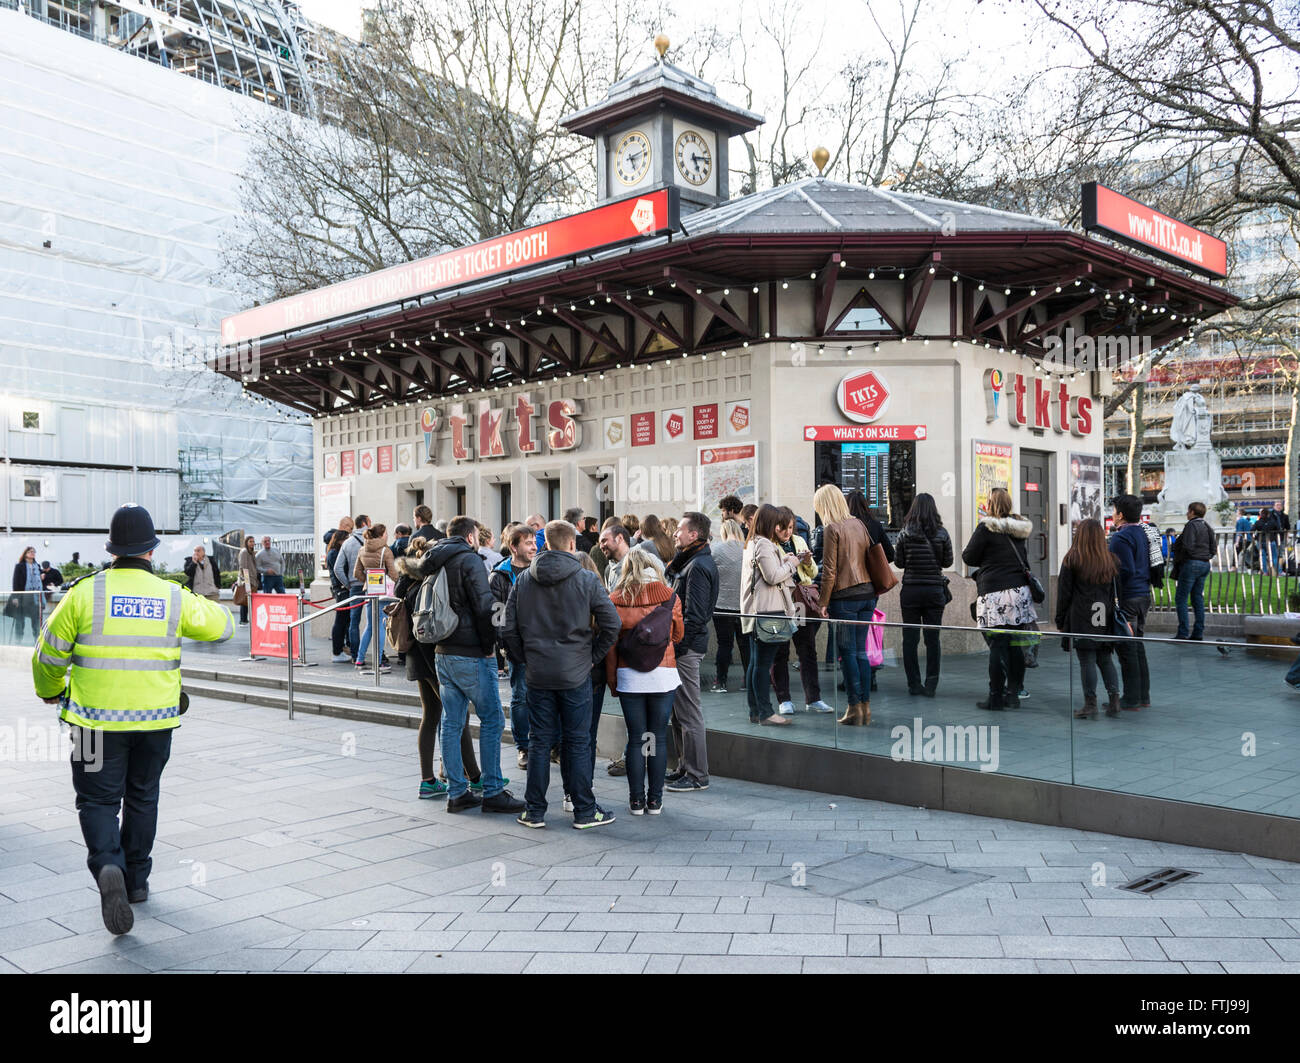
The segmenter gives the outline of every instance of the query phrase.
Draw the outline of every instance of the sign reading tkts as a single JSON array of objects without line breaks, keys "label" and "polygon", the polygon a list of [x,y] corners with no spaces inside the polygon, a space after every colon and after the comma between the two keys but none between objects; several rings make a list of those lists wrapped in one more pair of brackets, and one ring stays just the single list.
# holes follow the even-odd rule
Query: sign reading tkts
[{"label": "sign reading tkts", "polygon": [[[542,434],[551,452],[572,450],[581,443],[581,428],[576,418],[581,408],[577,400],[562,399],[545,404],[534,403],[531,393],[516,394],[512,409],[493,406],[490,399],[478,400],[472,413],[466,403],[453,403],[448,407],[447,424],[451,434],[451,456],[456,461],[508,456],[503,431],[507,412],[513,412],[517,428],[516,449],[520,455],[540,454]],[[422,412],[421,424],[438,424],[437,413],[430,408]],[[540,435],[537,430],[536,421],[545,414],[546,426]],[[433,461],[432,446],[428,458]]]},{"label": "sign reading tkts", "polygon": [[222,343],[228,346],[292,330],[311,324],[455,287],[512,271],[675,228],[677,204],[677,189],[660,189],[501,236],[266,304],[223,319],[221,329]]},{"label": "sign reading tkts", "polygon": [[983,375],[987,422],[995,421],[1004,405],[1008,422],[1016,427],[1029,425],[1034,429],[1054,429],[1058,434],[1068,431],[1077,436],[1087,436],[1092,428],[1092,400],[1085,396],[1069,396],[1067,383],[1063,380],[1033,378],[1031,391],[1029,378],[1019,373],[1007,374],[997,369],[989,369]]}]

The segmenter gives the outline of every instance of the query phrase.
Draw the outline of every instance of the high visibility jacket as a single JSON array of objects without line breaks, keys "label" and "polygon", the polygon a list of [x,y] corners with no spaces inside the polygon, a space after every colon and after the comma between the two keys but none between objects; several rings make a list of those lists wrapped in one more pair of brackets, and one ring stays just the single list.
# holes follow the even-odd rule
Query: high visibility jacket
[{"label": "high visibility jacket", "polygon": [[112,731],[164,730],[179,725],[181,637],[220,642],[234,636],[233,618],[227,609],[153,574],[144,564],[128,564],[94,574],[76,582],[51,615],[38,640],[32,662],[35,693],[43,699],[64,696],[60,718],[70,724]]}]

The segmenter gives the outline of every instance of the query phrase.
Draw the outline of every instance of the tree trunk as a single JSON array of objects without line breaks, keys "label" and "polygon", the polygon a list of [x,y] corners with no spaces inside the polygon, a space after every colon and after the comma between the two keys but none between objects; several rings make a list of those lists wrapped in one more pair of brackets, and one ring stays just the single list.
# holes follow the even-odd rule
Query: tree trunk
[{"label": "tree trunk", "polygon": [[1141,458],[1145,425],[1143,413],[1144,409],[1145,382],[1138,382],[1134,388],[1130,413],[1130,438],[1128,468],[1128,492],[1141,498]]},{"label": "tree trunk", "polygon": [[1297,435],[1296,421],[1300,413],[1300,373],[1291,379],[1290,394],[1290,425],[1288,430],[1284,463],[1284,509],[1290,517],[1293,529],[1298,529],[1297,520],[1300,516],[1300,455],[1297,450],[1300,440]]}]

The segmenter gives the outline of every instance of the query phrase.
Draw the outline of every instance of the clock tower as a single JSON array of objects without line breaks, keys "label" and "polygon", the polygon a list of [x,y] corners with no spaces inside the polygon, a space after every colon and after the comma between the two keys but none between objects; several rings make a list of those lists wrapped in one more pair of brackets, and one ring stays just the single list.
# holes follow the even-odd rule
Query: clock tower
[{"label": "clock tower", "polygon": [[660,57],[656,63],[614,84],[603,101],[565,117],[561,122],[568,131],[594,139],[597,165],[597,202],[602,203],[661,187],[678,188],[682,215],[727,201],[728,197],[728,141],[763,124],[763,117],[724,101],[710,84],[663,60],[669,41],[662,34],[654,41]]}]

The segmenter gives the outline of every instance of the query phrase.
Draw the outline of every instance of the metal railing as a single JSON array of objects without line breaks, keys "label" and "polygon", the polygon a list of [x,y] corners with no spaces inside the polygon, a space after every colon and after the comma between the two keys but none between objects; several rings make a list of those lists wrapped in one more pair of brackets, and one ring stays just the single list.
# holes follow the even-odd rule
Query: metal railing
[{"label": "metal railing", "polygon": [[384,639],[380,634],[379,620],[381,603],[400,600],[391,595],[353,595],[353,596],[321,608],[286,625],[288,679],[287,684],[288,718],[294,719],[294,680],[293,675],[295,663],[306,664],[305,652],[307,633],[303,633],[299,640],[301,661],[296,663],[292,652],[293,634],[296,629],[322,615],[336,612],[345,608],[363,608],[362,603],[371,602],[370,610],[372,665],[375,688],[379,687],[381,683],[383,648]]},{"label": "metal railing", "polygon": [[[1215,556],[1210,559],[1210,572],[1203,591],[1207,613],[1230,614],[1277,614],[1297,610],[1292,601],[1300,595],[1300,541],[1296,531],[1279,532],[1215,531]],[[1172,578],[1172,561],[1166,560],[1166,581],[1152,587],[1152,610],[1170,610],[1175,608],[1176,583]]]}]

